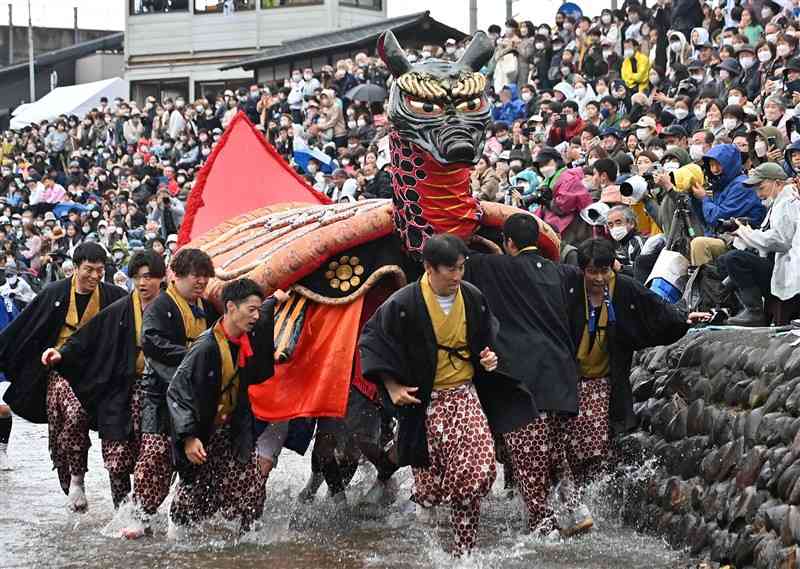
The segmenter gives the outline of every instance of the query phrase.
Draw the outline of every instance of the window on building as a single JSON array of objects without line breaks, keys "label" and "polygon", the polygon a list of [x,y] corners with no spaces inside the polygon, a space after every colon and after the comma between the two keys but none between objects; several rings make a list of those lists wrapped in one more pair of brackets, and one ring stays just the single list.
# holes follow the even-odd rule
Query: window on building
[{"label": "window on building", "polygon": [[319,5],[324,4],[324,0],[261,0],[261,8],[265,9],[298,6]]},{"label": "window on building", "polygon": [[189,0],[129,0],[129,7],[131,15],[158,13],[166,13],[188,11],[189,7]]},{"label": "window on building", "polygon": [[247,88],[254,83],[254,79],[235,79],[237,80],[215,81],[199,81],[195,82],[195,98],[199,98],[209,96],[213,99],[217,96],[222,95],[227,89],[236,92],[240,87]]},{"label": "window on building", "polygon": [[146,98],[151,96],[160,102],[167,98],[175,99],[181,96],[184,100],[188,100],[189,92],[189,83],[188,79],[167,79],[163,80],[153,80],[131,81],[131,98],[141,105],[143,105]]},{"label": "window on building", "polygon": [[194,0],[194,12],[198,14],[221,13],[226,14],[235,12],[255,10],[256,4],[256,0]]},{"label": "window on building", "polygon": [[377,10],[382,10],[382,0],[339,0],[339,6],[348,6],[368,9]]}]

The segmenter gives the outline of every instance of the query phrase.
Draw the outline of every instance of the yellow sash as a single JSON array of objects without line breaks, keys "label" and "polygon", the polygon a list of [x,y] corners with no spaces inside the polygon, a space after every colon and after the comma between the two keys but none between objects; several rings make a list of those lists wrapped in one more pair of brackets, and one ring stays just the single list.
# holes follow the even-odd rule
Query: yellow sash
[{"label": "yellow sash", "polygon": [[132,298],[134,318],[136,347],[137,348],[136,371],[137,376],[141,376],[144,371],[145,365],[145,360],[141,346],[142,313],[143,313],[140,296],[137,289],[132,294]]},{"label": "yellow sash", "polygon": [[227,423],[236,406],[239,388],[239,378],[238,369],[233,360],[229,344],[222,326],[221,318],[213,328],[213,334],[218,346],[221,358],[221,368],[220,395],[215,423],[217,425],[221,425]]},{"label": "yellow sash", "polygon": [[[591,378],[607,377],[610,372],[610,363],[607,348],[608,309],[604,304],[598,321],[594,342],[590,348],[590,336],[588,324],[589,320],[589,304],[588,293],[585,293],[585,300],[586,322],[580,343],[577,357],[582,377]],[[609,284],[609,297],[613,300],[615,284],[615,278],[613,274]]]},{"label": "yellow sash", "polygon": [[[436,373],[434,381],[434,390],[452,389],[472,380],[474,373],[473,365],[469,360],[470,354],[467,344],[467,328],[465,306],[460,287],[456,295],[453,305],[449,314],[445,314],[438,302],[426,274],[421,278],[421,285],[423,297],[432,322],[438,346]],[[448,350],[443,348],[458,349],[458,355]]]},{"label": "yellow sash", "polygon": [[[187,340],[187,346],[192,344],[207,327],[206,319],[195,317],[188,302],[180,294],[175,286],[174,282],[171,282],[167,288],[166,292],[178,306],[183,322]],[[202,308],[199,298],[195,306]]]},{"label": "yellow sash", "polygon": [[95,288],[80,320],[78,317],[78,311],[76,297],[77,275],[72,278],[70,285],[70,291],[69,304],[65,321],[59,333],[55,348],[58,349],[64,345],[71,335],[91,320],[100,311],[100,284]]}]

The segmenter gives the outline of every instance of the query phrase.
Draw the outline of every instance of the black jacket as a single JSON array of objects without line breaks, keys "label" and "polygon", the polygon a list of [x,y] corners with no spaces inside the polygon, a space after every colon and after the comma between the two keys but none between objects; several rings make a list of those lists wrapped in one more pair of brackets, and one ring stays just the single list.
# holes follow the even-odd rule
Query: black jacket
[{"label": "black jacket", "polygon": [[522,382],[540,410],[577,414],[577,369],[574,356],[575,348],[569,324],[567,299],[557,265],[530,250],[516,256],[471,254],[466,265],[465,279],[477,286],[483,293],[492,312],[501,323],[496,343],[499,350],[509,358],[507,364],[510,375]]},{"label": "black jacket", "polygon": [[[607,331],[610,366],[611,391],[609,409],[609,420],[613,433],[621,433],[636,428],[638,423],[634,413],[630,373],[634,352],[648,347],[671,344],[684,336],[688,329],[686,315],[631,278],[617,274],[613,300],[616,319],[616,324],[610,324]],[[565,276],[565,285],[570,307],[570,321],[575,347],[579,346],[586,322],[584,277],[580,269],[563,265],[561,269]]]},{"label": "black jacket", "polygon": [[[183,441],[189,437],[197,437],[207,446],[215,428],[214,422],[218,409],[222,368],[220,352],[212,329],[209,329],[192,345],[175,374],[167,390],[167,394],[174,458],[179,470],[186,471],[190,464],[183,450]],[[231,418],[231,434],[236,446],[236,458],[244,464],[248,461],[255,446],[254,421],[248,396],[248,386],[265,381],[274,374],[274,363],[273,318],[275,302],[273,297],[262,303],[260,319],[249,336],[254,354],[239,372],[239,390],[236,407]]]},{"label": "black jacket", "polygon": [[[429,465],[426,431],[426,412],[431,399],[438,352],[434,329],[423,297],[419,280],[395,292],[375,313],[365,325],[359,341],[363,377],[379,384],[384,373],[404,385],[419,387],[416,397],[421,400],[422,404],[402,406],[396,410],[399,422],[398,443],[399,464],[423,467]],[[470,283],[463,282],[461,288],[465,303],[468,343],[475,370],[474,384],[491,427],[496,434],[510,432],[526,424],[538,416],[534,403],[518,381],[512,378],[507,371],[508,357],[496,351],[497,324],[482,293]],[[491,374],[484,373],[479,361],[479,353],[487,346],[492,347],[498,355],[499,363],[497,371]]]},{"label": "black jacket", "polygon": [[[66,319],[69,304],[71,279],[63,279],[46,286],[14,321],[0,332],[0,371],[5,373],[11,384],[4,396],[6,402],[16,414],[32,422],[47,423],[46,398],[49,371],[41,363],[41,355],[47,348],[54,347]],[[100,282],[100,310],[127,294],[122,288]]]},{"label": "black jacket", "polygon": [[137,378],[136,365],[139,349],[136,343],[135,321],[132,299],[129,295],[118,300],[102,311],[85,326],[73,335],[61,349],[62,359],[58,367],[59,373],[69,381],[76,395],[90,419],[90,426],[97,430],[102,439],[113,440],[127,440],[133,432],[130,405],[134,384]]},{"label": "black jacket", "polygon": [[[169,384],[178,367],[188,352],[186,333],[179,308],[166,292],[162,292],[144,311],[141,335],[142,349],[146,359],[146,368],[143,376],[142,385],[145,393],[142,403],[141,429],[143,433],[166,433],[168,429],[168,418],[165,395]],[[206,313],[206,321],[209,325],[216,321],[218,315],[210,304],[203,300],[203,306]]]}]

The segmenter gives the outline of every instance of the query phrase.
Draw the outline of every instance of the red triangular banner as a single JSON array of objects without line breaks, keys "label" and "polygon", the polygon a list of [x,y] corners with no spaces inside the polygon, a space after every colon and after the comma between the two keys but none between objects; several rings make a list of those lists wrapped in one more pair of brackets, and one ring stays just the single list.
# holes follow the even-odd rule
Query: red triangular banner
[{"label": "red triangular banner", "polygon": [[292,169],[248,119],[243,112],[239,112],[233,119],[197,176],[196,182],[188,199],[185,216],[180,231],[178,243],[180,247],[223,222],[239,215],[258,208],[283,202],[305,202],[313,204],[324,204],[331,203],[327,197],[313,189]]}]

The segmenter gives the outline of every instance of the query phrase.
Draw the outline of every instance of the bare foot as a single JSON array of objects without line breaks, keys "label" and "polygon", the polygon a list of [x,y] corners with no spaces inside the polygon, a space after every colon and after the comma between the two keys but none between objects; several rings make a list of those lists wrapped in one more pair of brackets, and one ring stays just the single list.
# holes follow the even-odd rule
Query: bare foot
[{"label": "bare foot", "polygon": [[85,495],[85,491],[83,485],[71,484],[70,487],[67,500],[67,505],[70,510],[77,513],[85,513],[88,509],[88,503]]}]

